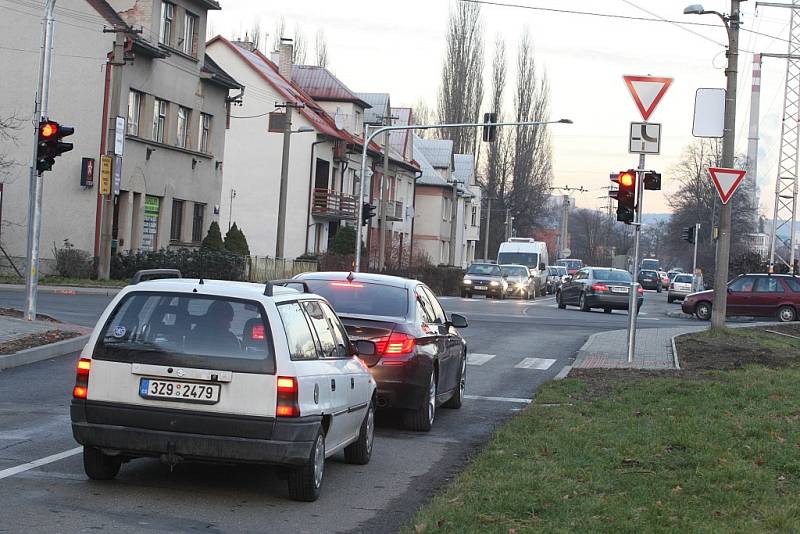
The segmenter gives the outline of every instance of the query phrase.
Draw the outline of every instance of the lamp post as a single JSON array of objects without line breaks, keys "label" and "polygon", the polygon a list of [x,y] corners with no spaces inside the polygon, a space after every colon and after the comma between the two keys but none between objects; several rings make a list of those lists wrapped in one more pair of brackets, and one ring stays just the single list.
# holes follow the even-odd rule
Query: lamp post
[{"label": "lamp post", "polygon": [[467,123],[445,124],[383,126],[371,132],[369,125],[365,123],[365,130],[362,155],[359,199],[358,204],[358,218],[359,224],[357,228],[355,271],[359,273],[361,266],[361,249],[363,228],[360,222],[362,218],[366,179],[371,175],[371,171],[367,169],[367,153],[369,144],[373,138],[385,132],[397,130],[412,130],[462,128],[475,128],[507,126],[540,126],[550,124],[573,124],[573,120],[567,119],[560,120],[548,121],[508,122],[494,123]]},{"label": "lamp post", "polygon": [[[724,121],[723,146],[721,166],[727,168],[734,167],[734,155],[738,54],[738,46],[740,19],[740,4],[742,0],[731,0],[730,16],[714,11],[706,11],[699,3],[685,7],[684,14],[704,15],[709,14],[716,15],[722,20],[728,35],[727,67],[725,72],[727,81]],[[725,324],[727,300],[727,284],[729,272],[729,259],[730,255],[732,207],[730,203],[723,203],[720,210],[719,227],[719,235],[717,243],[714,288],[714,300],[712,310],[712,329],[724,328]]]}]

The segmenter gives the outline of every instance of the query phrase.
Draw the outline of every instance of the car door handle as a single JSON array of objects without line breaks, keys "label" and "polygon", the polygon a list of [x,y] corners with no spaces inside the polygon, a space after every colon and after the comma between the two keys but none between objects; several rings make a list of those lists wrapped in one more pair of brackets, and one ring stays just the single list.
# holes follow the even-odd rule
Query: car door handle
[{"label": "car door handle", "polygon": [[336,390],[336,383],[335,379],[331,379],[331,390],[334,391]]},{"label": "car door handle", "polygon": [[351,382],[351,389],[354,389],[355,385],[355,382],[354,377],[351,377],[350,384]]}]

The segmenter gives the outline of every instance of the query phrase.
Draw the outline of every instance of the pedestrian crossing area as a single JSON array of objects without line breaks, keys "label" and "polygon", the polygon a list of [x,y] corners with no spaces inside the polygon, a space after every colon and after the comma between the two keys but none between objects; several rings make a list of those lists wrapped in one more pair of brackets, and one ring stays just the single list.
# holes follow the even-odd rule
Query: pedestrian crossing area
[{"label": "pedestrian crossing area", "polygon": [[[557,360],[552,359],[529,357],[520,357],[514,365],[514,368],[544,371],[549,369]],[[473,366],[482,366],[495,359],[498,356],[493,354],[473,353],[469,353],[467,359],[467,364]]]}]

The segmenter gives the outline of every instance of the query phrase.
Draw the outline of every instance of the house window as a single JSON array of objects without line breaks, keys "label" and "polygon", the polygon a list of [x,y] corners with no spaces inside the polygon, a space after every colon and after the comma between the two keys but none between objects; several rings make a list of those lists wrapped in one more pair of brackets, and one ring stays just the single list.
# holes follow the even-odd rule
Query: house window
[{"label": "house window", "polygon": [[139,126],[143,94],[134,90],[130,90],[129,95],[128,110],[127,131],[128,135],[139,136]]},{"label": "house window", "polygon": [[471,223],[472,227],[477,226],[477,206],[473,205],[471,209]]},{"label": "house window", "polygon": [[177,120],[177,146],[184,148],[188,148],[188,139],[189,123],[191,112],[189,109],[179,105]]},{"label": "house window", "polygon": [[181,241],[182,229],[183,211],[184,201],[175,199],[174,198],[172,206],[172,215],[170,235],[170,241]]},{"label": "house window", "polygon": [[204,222],[204,217],[206,206],[205,204],[195,203],[194,205],[192,235],[192,241],[196,243],[201,242],[203,238]]},{"label": "house window", "polygon": [[211,115],[203,113],[201,113],[199,135],[198,149],[200,152],[207,153],[209,152],[209,145],[211,125]]},{"label": "house window", "polygon": [[157,142],[162,143],[164,142],[164,134],[167,112],[167,102],[160,99],[155,99],[153,119],[152,139]]},{"label": "house window", "polygon": [[182,40],[182,48],[183,52],[194,57],[197,55],[196,48],[197,35],[198,21],[198,17],[192,14],[187,12],[184,19],[184,32]]},{"label": "house window", "polygon": [[171,46],[172,40],[172,33],[174,18],[174,4],[164,1],[163,0],[161,8],[160,42],[168,46]]}]

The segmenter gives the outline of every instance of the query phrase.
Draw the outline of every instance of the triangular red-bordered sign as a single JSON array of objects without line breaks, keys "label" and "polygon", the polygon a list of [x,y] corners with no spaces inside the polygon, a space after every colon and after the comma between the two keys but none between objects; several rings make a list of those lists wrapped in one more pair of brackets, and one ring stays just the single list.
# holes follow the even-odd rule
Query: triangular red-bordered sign
[{"label": "triangular red-bordered sign", "polygon": [[641,76],[625,76],[623,77],[631,95],[644,120],[647,121],[672,83],[673,78],[663,77]]},{"label": "triangular red-bordered sign", "polygon": [[742,182],[746,174],[745,170],[722,168],[716,168],[712,167],[708,169],[721,200],[723,204],[727,204],[730,199]]}]

